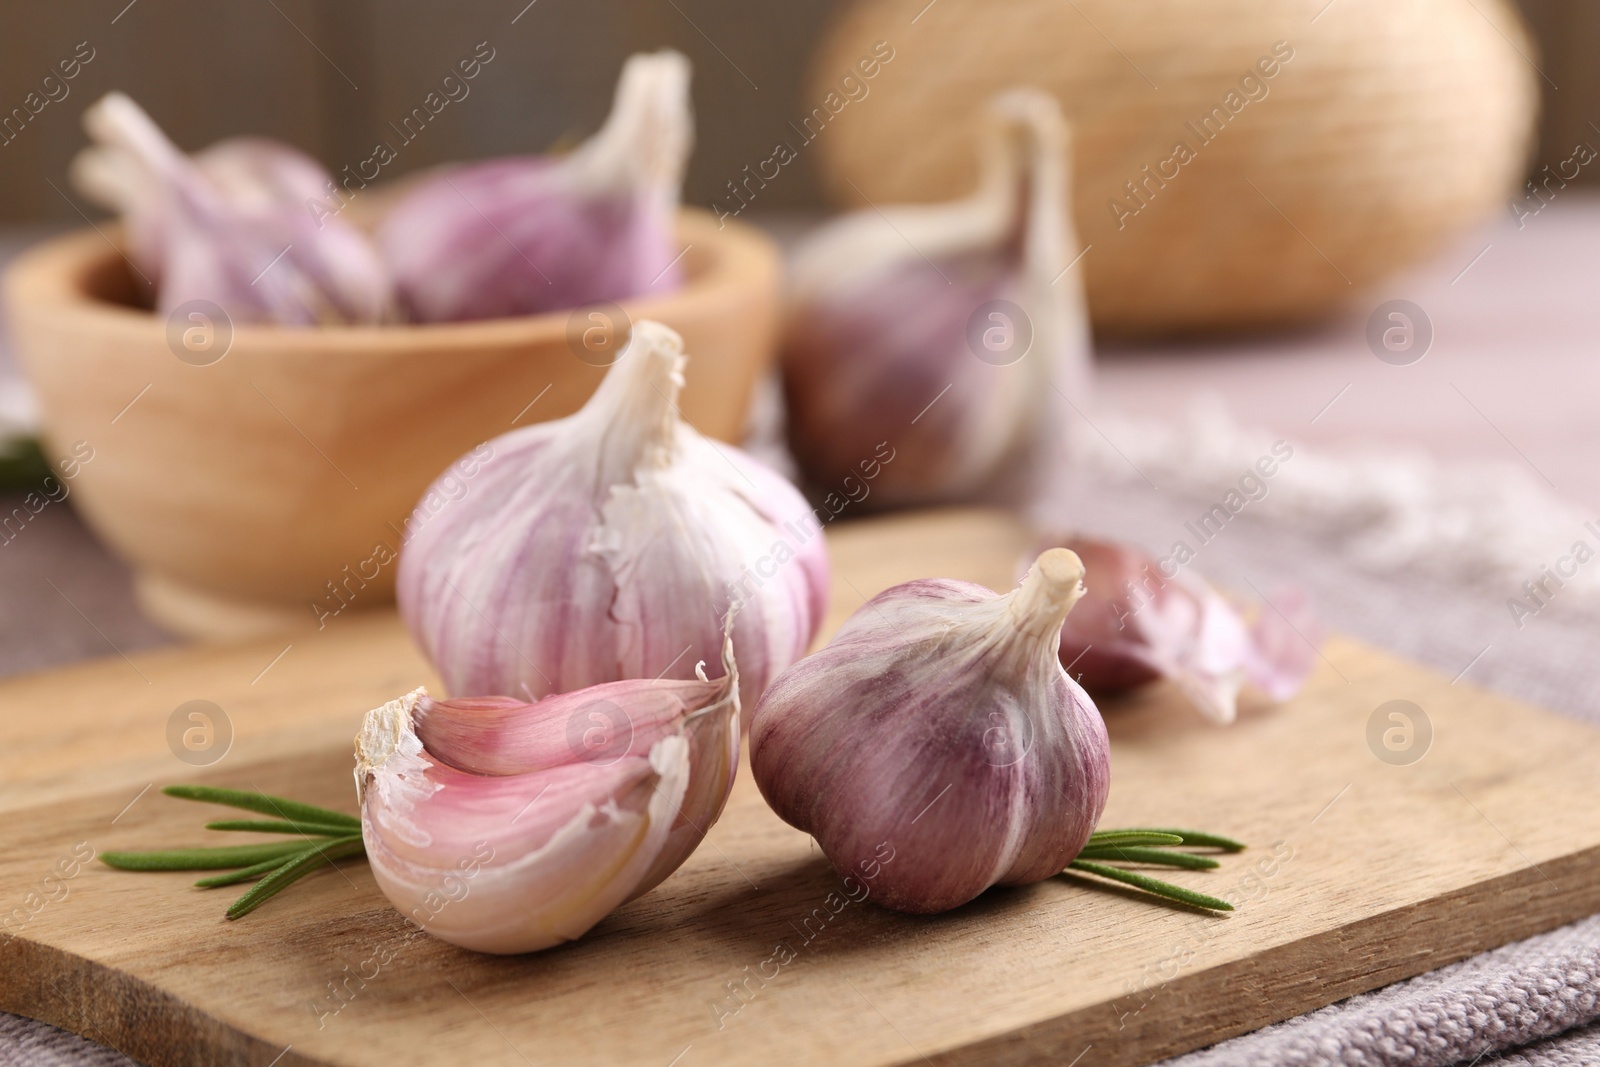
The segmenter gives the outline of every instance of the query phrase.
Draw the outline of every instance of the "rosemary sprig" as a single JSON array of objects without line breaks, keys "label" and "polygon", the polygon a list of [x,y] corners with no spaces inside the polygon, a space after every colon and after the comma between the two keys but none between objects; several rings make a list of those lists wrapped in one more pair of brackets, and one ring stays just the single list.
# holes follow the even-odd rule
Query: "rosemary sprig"
[{"label": "rosemary sprig", "polygon": [[323,824],[347,825],[359,830],[362,821],[356,816],[266,794],[199,785],[174,785],[163,789],[164,794],[175,797],[235,807],[283,819]]},{"label": "rosemary sprig", "polygon": [[[255,881],[262,876],[283,866],[286,861],[282,858],[275,858],[258,864],[231,871],[225,874],[211,876],[197,881],[193,884],[200,888],[211,888],[230,885],[248,881]],[[310,846],[304,846],[301,851],[309,851]],[[297,855],[300,853],[293,853],[289,855]]]},{"label": "rosemary sprig", "polygon": [[[1245,843],[1221,835],[1185,829],[1154,828],[1150,829],[1115,831],[1107,831],[1108,834],[1123,833],[1137,833],[1159,834],[1180,837],[1184,847],[1212,847],[1227,852],[1239,852],[1248,848]],[[1091,835],[1091,843],[1095,842],[1095,835]]]},{"label": "rosemary sprig", "polygon": [[1182,829],[1156,828],[1128,828],[1124,829],[1095,831],[1068,869],[1075,870],[1130,885],[1156,896],[1213,911],[1226,912],[1234,909],[1228,902],[1101,861],[1116,861],[1190,869],[1214,869],[1220,865],[1215,859],[1190,852],[1172,851],[1178,847],[1214,848],[1227,852],[1241,852],[1246,846],[1241,842],[1220,835]]},{"label": "rosemary sprig", "polygon": [[1100,831],[1092,834],[1089,843],[1084,847],[1141,846],[1167,847],[1185,844],[1184,838],[1177,834],[1152,831],[1134,830],[1119,830],[1117,831]]},{"label": "rosemary sprig", "polygon": [[281,862],[289,856],[304,850],[306,846],[302,841],[249,845],[139,852],[117,851],[102,853],[101,858],[107,865],[124,870],[163,871],[186,870],[214,870],[248,866],[271,860]]},{"label": "rosemary sprig", "polygon": [[1193,853],[1169,851],[1156,848],[1120,847],[1096,848],[1087,846],[1076,858],[1086,860],[1119,860],[1124,862],[1160,865],[1189,869],[1213,869],[1221,865],[1214,859]]},{"label": "rosemary sprig", "polygon": [[1155,895],[1205,909],[1217,911],[1232,911],[1234,906],[1225,901],[1120,868],[1083,860],[1074,860],[1068,868],[1081,871],[1130,885]]},{"label": "rosemary sprig", "polygon": [[345,857],[364,853],[362,838],[358,835],[330,840],[306,849],[269,874],[227,909],[226,918],[232,920],[247,914],[297,880],[321,865]]},{"label": "rosemary sprig", "polygon": [[244,916],[303,876],[343,858],[365,854],[359,817],[267,794],[196,785],[167,786],[162,792],[177,798],[224,805],[278,817],[270,820],[241,819],[212,821],[205,826],[213,830],[293,834],[302,840],[248,845],[138,852],[102,852],[100,860],[117,869],[152,871],[233,869],[230,873],[203,878],[194,883],[199,888],[212,888],[261,879],[256,885],[231,905],[225,914],[229,920]]},{"label": "rosemary sprig", "polygon": [[222,820],[205,824],[205,828],[216,830],[295,834],[313,837],[337,837],[348,836],[360,829],[347,824],[334,824],[281,820]]}]

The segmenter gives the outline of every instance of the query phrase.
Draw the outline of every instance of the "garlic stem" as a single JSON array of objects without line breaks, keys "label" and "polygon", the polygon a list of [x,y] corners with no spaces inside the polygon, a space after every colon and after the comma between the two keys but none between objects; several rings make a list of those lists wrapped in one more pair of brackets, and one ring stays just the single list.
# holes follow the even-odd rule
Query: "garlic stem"
[{"label": "garlic stem", "polygon": [[631,482],[631,472],[642,466],[668,468],[676,456],[678,416],[677,400],[684,384],[685,357],[681,337],[669,328],[656,322],[642,321],[633,326],[631,336],[619,359],[625,362],[619,373],[607,374],[598,387],[592,403],[581,411],[601,439],[602,477],[606,483]]},{"label": "garlic stem", "polygon": [[1040,555],[1017,590],[1008,596],[1010,616],[1018,632],[1035,636],[1059,631],[1067,616],[1086,591],[1083,581],[1085,569],[1077,554],[1068,549],[1054,548]]}]

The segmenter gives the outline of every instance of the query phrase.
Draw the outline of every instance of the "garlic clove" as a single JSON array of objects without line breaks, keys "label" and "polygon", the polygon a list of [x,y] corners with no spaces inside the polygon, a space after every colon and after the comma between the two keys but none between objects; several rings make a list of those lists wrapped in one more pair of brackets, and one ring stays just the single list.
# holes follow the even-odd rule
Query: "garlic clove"
[{"label": "garlic clove", "polygon": [[1172,680],[1205,718],[1223,725],[1236,719],[1239,691],[1248,683],[1275,701],[1285,701],[1301,688],[1313,667],[1320,631],[1307,596],[1295,590],[1283,591],[1275,599],[1283,609],[1261,604],[1252,623],[1210,585],[1180,569],[1168,576],[1159,561],[1131,545],[1074,537],[1048,537],[1043,543],[1064,545],[1080,555],[1089,571],[1084,606],[1065,622],[1060,658],[1091,692],[1119,693],[1164,678]]},{"label": "garlic clove", "polygon": [[406,306],[416,321],[435,322],[530,314],[675,290],[682,282],[675,228],[679,192],[692,140],[688,59],[675,51],[632,55],[623,66],[610,116],[597,134],[567,156],[517,157],[450,168],[427,180],[394,207],[380,228],[380,243]]},{"label": "garlic clove", "polygon": [[1250,627],[1243,670],[1248,683],[1275,701],[1286,701],[1301,689],[1314,668],[1323,634],[1322,626],[1310,596],[1303,588],[1289,586],[1274,590],[1269,603],[1260,607]]},{"label": "garlic clove", "polygon": [[1065,405],[1087,403],[1090,345],[1080,272],[1068,273],[1079,246],[1070,218],[1069,133],[1054,99],[1037,90],[1014,90],[992,100],[982,129],[979,186],[968,198],[944,204],[872,207],[823,226],[796,252],[783,364],[792,449],[811,483],[831,487],[858,475],[877,441],[886,437],[896,456],[873,480],[869,507],[981,499],[1014,503],[1029,496],[1063,456]]},{"label": "garlic clove", "polygon": [[822,618],[827,586],[826,552],[818,523],[791,485],[736,448],[707,440],[683,422],[676,409],[685,360],[680,337],[659,323],[641,321],[590,401],[575,416],[514,431],[494,440],[467,493],[430,490],[408,527],[398,569],[397,599],[411,632],[455,696],[507,693],[533,698],[631,678],[694,678],[694,664],[720,654],[723,618],[731,604],[739,607],[732,629],[743,704],[748,709],[775,674],[803,654]]},{"label": "garlic clove", "polygon": [[872,893],[889,908],[932,913],[959,906],[994,884],[1022,885],[1060,873],[1085,845],[1104,807],[1109,787],[1109,741],[1095,706],[1063,670],[1057,657],[1061,624],[1082,594],[1083,563],[1068,550],[1042,553],[1020,588],[1004,596],[970,583],[938,579],[909,582],[880,594],[852,616],[829,645],[781,673],[755,710],[751,730],[751,766],[763,795],[784,820],[813,836],[841,875],[872,871]]},{"label": "garlic clove", "polygon": [[708,681],[701,666],[695,680],[630,680],[600,685],[527,703],[503,697],[438,700],[428,697],[419,698],[413,713],[416,733],[432,757],[455,768],[481,775],[517,775],[581,763],[603,766],[647,753],[663,738],[680,734],[688,740],[691,776],[668,839],[634,895],[640,895],[680,867],[721,814],[732,788],[739,760],[739,718],[738,671],[733,658],[731,636],[723,640],[723,677]]},{"label": "garlic clove", "polygon": [[379,887],[396,907],[429,932],[461,947],[500,954],[534,951],[577,938],[638,891],[666,846],[690,779],[690,742],[680,734],[661,738],[643,755],[629,755],[605,765],[575,763],[527,774],[488,776],[458,771],[431,758],[413,729],[413,714],[426,694],[420,690],[369,713],[357,741],[357,784],[362,806],[364,844]]},{"label": "garlic clove", "polygon": [[336,218],[316,218],[302,195],[327,178],[311,160],[280,146],[269,149],[257,140],[236,141],[214,146],[205,162],[184,156],[140,107],[122,93],[112,92],[84,112],[84,126],[97,143],[74,167],[74,179],[96,199],[128,214],[130,252],[146,274],[158,281],[157,310],[165,314],[195,299],[216,303],[236,323],[264,322],[291,325],[376,323],[392,317],[390,281],[374,249],[357,229]]}]

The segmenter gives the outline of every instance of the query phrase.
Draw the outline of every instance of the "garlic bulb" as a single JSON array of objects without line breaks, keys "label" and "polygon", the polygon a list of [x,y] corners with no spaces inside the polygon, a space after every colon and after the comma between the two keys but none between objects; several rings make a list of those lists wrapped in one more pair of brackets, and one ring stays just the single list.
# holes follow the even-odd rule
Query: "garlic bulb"
[{"label": "garlic bulb", "polygon": [[623,66],[610,116],[599,132],[567,156],[506,158],[443,170],[395,205],[380,228],[380,244],[411,318],[424,323],[532,314],[676,289],[680,282],[675,217],[682,177],[692,142],[688,60],[675,51],[633,55]]},{"label": "garlic bulb", "polygon": [[723,678],[709,682],[699,667],[694,681],[625,681],[526,703],[502,698],[437,701],[420,689],[368,713],[356,745],[363,842],[379,887],[395,907],[436,936],[469,949],[502,954],[533,951],[578,938],[613,909],[646,892],[678,868],[721,814],[737,769],[739,744],[737,672],[726,647]]},{"label": "garlic bulb", "polygon": [[685,361],[679,336],[661,324],[641,320],[590,401],[572,417],[522,428],[499,437],[468,494],[429,493],[443,507],[416,514],[398,565],[397,600],[413,635],[455,696],[506,693],[534,697],[627,678],[687,677],[695,661],[714,657],[722,642],[722,618],[731,603],[740,605],[732,629],[747,708],[775,674],[804,653],[824,613],[828,566],[819,526],[792,485],[736,448],[707,440],[682,421],[676,406]]},{"label": "garlic bulb", "polygon": [[1069,215],[1068,131],[1053,98],[1034,90],[1017,90],[997,96],[988,110],[979,187],[968,198],[950,203],[861,210],[824,227],[800,248],[793,265],[793,293],[783,355],[791,446],[808,479],[819,486],[839,484],[872,454],[871,442],[886,438],[897,454],[876,479],[872,499],[882,505],[985,499],[1019,502],[1031,493],[1064,448],[1066,400],[1082,406],[1087,398],[1090,347],[1080,271],[1067,271],[1079,248]]},{"label": "garlic bulb", "polygon": [[753,712],[750,749],[752,771],[764,797],[784,820],[813,836],[841,875],[881,864],[872,885],[882,904],[908,912],[938,912],[966,903],[991,885],[1029,884],[1062,872],[1087,842],[1106,803],[1110,778],[1108,737],[1095,705],[1061,668],[1057,652],[1062,622],[1082,593],[1083,565],[1071,552],[1053,549],[1041,555],[1019,588],[1003,596],[971,583],[939,579],[909,582],[881,593],[856,612],[829,645],[781,674]]},{"label": "garlic bulb", "polygon": [[1079,538],[1049,538],[1046,543],[1063,545],[1080,555],[1088,570],[1088,591],[1082,605],[1066,621],[1061,639],[1060,658],[1089,691],[1115,693],[1165,678],[1172,680],[1203,715],[1220,724],[1234,721],[1240,688],[1248,683],[1276,701],[1286,700],[1302,687],[1314,664],[1320,627],[1303,592],[1288,590],[1275,598],[1278,607],[1259,605],[1253,622],[1248,622],[1220,593],[1170,559],[1159,560],[1129,545]]},{"label": "garlic bulb", "polygon": [[74,164],[74,181],[92,197],[127,214],[130,256],[158,284],[157,309],[164,314],[196,299],[214,302],[235,322],[295,325],[376,323],[392,317],[390,282],[375,251],[362,233],[340,219],[316,219],[305,201],[322,194],[329,180],[316,164],[292,150],[254,140],[224,142],[196,160],[184,155],[137,104],[114,91],[85,111],[84,126],[98,143]]}]

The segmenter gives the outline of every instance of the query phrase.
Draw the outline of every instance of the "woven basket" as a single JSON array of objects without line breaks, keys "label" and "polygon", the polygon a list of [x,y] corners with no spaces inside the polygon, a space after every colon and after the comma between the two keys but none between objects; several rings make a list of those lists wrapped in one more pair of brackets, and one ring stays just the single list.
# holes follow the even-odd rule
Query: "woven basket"
[{"label": "woven basket", "polygon": [[[977,111],[991,94],[1019,83],[1041,86],[1057,95],[1075,126],[1077,171],[1074,211],[1080,235],[1092,248],[1082,260],[1093,321],[1101,334],[1150,335],[1278,326],[1324,315],[1503,207],[1526,166],[1537,103],[1537,55],[1517,16],[1500,0],[1218,0],[1006,0],[866,0],[846,10],[818,51],[806,102],[838,108],[814,143],[824,182],[839,203],[853,205],[944,199],[969,190],[975,179],[972,133]],[[895,53],[846,105],[844,77],[882,41]],[[1187,162],[1176,161],[1179,141],[1194,153]]]}]

